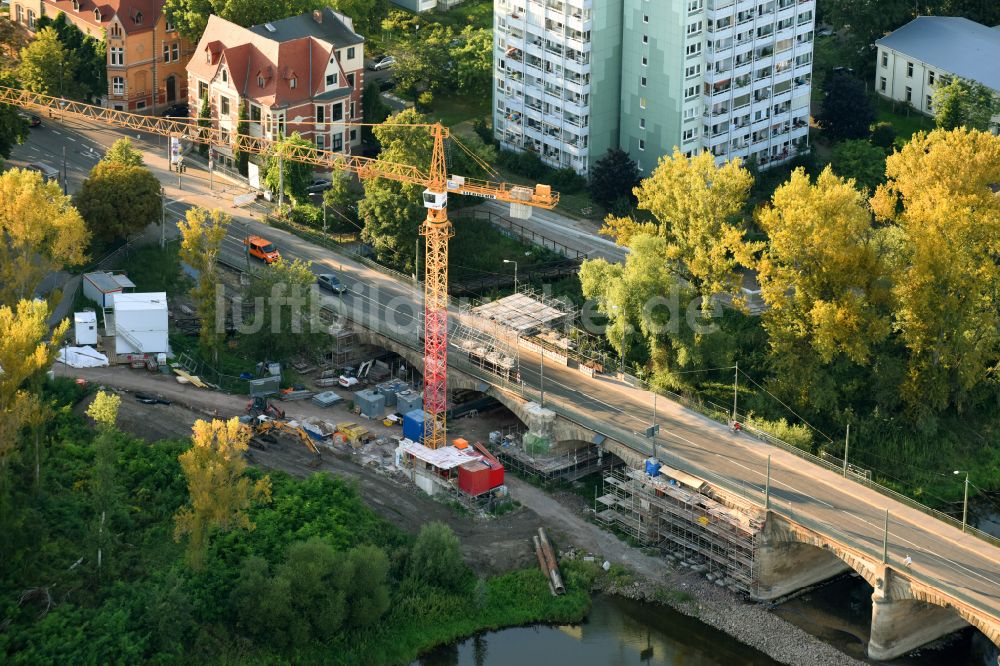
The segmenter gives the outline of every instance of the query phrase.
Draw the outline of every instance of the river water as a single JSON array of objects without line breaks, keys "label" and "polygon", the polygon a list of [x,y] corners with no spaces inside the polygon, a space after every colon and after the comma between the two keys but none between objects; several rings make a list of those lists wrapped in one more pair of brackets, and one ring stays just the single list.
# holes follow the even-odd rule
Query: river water
[{"label": "river water", "polygon": [[635,664],[652,664],[684,666],[771,666],[777,663],[762,653],[740,643],[722,632],[666,607],[652,606],[614,596],[599,595],[594,597],[592,611],[581,624],[556,626],[531,626],[491,632],[451,645],[439,648],[415,662],[413,666],[515,666],[571,664],[575,666],[623,666]]}]

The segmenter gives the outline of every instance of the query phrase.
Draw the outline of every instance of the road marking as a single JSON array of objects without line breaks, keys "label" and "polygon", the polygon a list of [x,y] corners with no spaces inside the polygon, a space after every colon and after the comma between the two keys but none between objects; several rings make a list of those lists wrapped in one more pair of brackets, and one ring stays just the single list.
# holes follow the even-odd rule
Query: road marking
[{"label": "road marking", "polygon": [[53,129],[52,128],[52,133],[62,136],[62,133],[57,130]]},{"label": "road marking", "polygon": [[72,137],[72,136],[67,135],[66,138],[66,139],[75,143],[76,141],[77,143],[77,139]]}]

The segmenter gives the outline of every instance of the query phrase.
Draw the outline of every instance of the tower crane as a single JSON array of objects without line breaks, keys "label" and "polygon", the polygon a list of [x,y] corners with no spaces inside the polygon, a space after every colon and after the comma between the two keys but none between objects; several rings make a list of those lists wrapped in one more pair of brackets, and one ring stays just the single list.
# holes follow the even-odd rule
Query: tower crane
[{"label": "tower crane", "polygon": [[[428,212],[419,229],[425,240],[424,333],[424,408],[427,413],[424,426],[424,444],[432,449],[446,445],[448,298],[448,244],[455,232],[447,214],[448,194],[470,195],[510,203],[517,216],[526,217],[531,207],[553,209],[559,201],[559,194],[546,185],[530,187],[448,175],[444,146],[450,131],[439,123],[429,124],[398,125],[425,128],[432,134],[433,146],[429,169],[294,144],[280,144],[267,138],[224,132],[220,128],[199,126],[196,119],[161,118],[110,109],[0,85],[0,103],[42,112],[54,118],[61,117],[89,120],[116,127],[182,139],[201,144],[234,149],[250,154],[267,154],[278,151],[283,159],[356,174],[360,179],[381,178],[424,186],[423,203]],[[345,126],[357,126],[349,123],[330,123]]]}]

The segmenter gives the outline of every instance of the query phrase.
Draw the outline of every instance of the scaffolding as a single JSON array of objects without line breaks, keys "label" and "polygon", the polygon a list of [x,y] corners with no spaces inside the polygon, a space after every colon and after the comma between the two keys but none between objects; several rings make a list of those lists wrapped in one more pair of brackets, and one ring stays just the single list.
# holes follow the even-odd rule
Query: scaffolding
[{"label": "scaffolding", "polygon": [[595,510],[598,519],[607,526],[620,529],[643,545],[654,547],[688,561],[696,561],[725,584],[748,593],[755,587],[754,556],[758,534],[763,526],[763,515],[750,505],[732,509],[710,496],[711,489],[702,481],[665,467],[659,476],[651,477],[643,471],[621,467],[604,474],[600,496],[596,498]]},{"label": "scaffolding", "polygon": [[509,446],[493,447],[492,451],[506,468],[525,476],[530,476],[542,481],[560,480],[571,482],[600,471],[605,465],[610,456],[603,455],[597,445],[590,445],[559,455],[545,456],[531,455],[515,445]]}]

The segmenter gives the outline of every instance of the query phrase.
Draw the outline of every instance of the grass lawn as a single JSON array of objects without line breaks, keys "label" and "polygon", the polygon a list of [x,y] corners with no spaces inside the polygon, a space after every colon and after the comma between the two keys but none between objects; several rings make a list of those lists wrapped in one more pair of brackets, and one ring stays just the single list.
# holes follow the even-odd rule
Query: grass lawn
[{"label": "grass lawn", "polygon": [[876,103],[876,122],[890,122],[897,132],[896,145],[898,149],[907,143],[913,134],[919,131],[931,131],[936,127],[933,119],[919,112],[905,104],[892,102],[878,97]]},{"label": "grass lawn", "polygon": [[[439,121],[447,127],[455,128],[462,123],[489,115],[491,101],[489,97],[474,98],[458,93],[453,93],[446,95],[436,95],[430,109],[424,113],[430,122]],[[472,131],[470,126],[467,133]]]},{"label": "grass lawn", "polygon": [[478,28],[491,29],[493,24],[493,0],[469,0],[446,12],[433,12],[422,15],[428,20],[451,26],[458,32],[468,25]]}]

